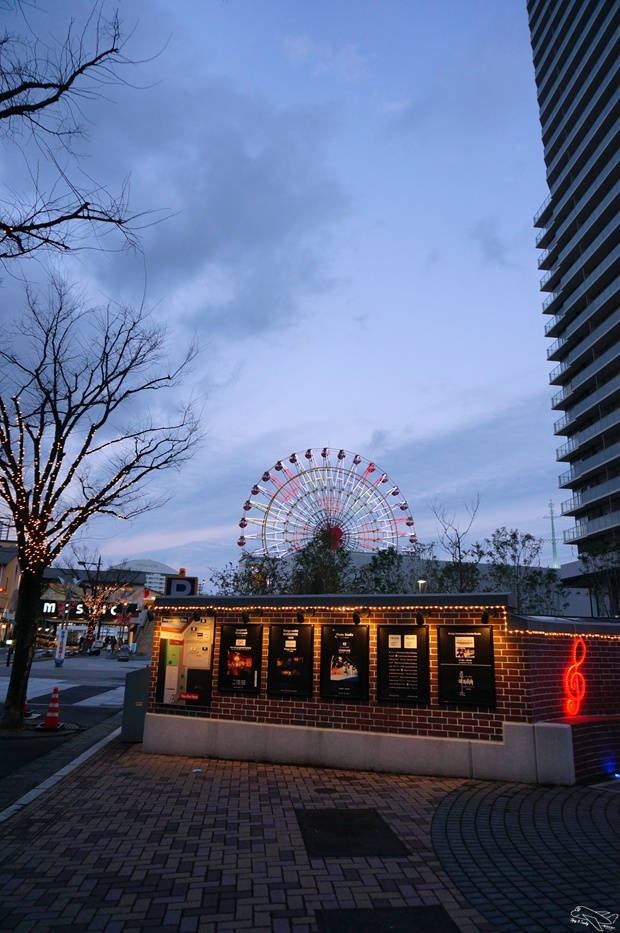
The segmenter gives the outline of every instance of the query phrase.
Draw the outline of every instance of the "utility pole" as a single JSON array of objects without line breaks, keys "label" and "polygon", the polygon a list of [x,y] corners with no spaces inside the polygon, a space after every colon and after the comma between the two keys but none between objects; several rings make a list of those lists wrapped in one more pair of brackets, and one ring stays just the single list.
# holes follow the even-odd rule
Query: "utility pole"
[{"label": "utility pole", "polygon": [[559,564],[557,552],[557,541],[555,529],[555,517],[553,501],[549,501],[549,514],[543,517],[551,519],[551,532],[552,554],[552,565],[554,569],[559,569]]}]

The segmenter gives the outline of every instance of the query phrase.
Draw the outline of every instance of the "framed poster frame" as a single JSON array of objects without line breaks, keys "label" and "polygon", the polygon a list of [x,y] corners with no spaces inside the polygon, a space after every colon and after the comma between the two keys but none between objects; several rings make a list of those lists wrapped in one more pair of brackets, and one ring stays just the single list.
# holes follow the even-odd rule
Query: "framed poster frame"
[{"label": "framed poster frame", "polygon": [[176,707],[209,707],[211,703],[211,694],[215,624],[215,617],[186,612],[164,615],[160,623],[159,654],[155,702]]},{"label": "framed poster frame", "polygon": [[377,632],[377,699],[384,701],[397,701],[414,705],[430,703],[429,640],[429,628],[425,626],[403,624],[391,625],[378,625]]},{"label": "framed poster frame", "polygon": [[238,694],[255,696],[259,694],[262,668],[262,644],[263,628],[262,624],[249,623],[245,624],[223,623],[221,629],[218,674],[218,692],[222,694]]},{"label": "framed poster frame", "polygon": [[321,625],[320,693],[323,698],[340,697],[354,699],[369,699],[369,626],[356,624]]},{"label": "framed poster frame", "polygon": [[495,674],[493,646],[493,628],[489,625],[475,625],[470,627],[466,626],[438,626],[439,702],[462,706],[475,706],[494,707],[496,703]]},{"label": "framed poster frame", "polygon": [[308,697],[312,696],[313,681],[314,627],[311,623],[271,624],[269,632],[269,642],[267,688],[268,696],[293,696]]}]

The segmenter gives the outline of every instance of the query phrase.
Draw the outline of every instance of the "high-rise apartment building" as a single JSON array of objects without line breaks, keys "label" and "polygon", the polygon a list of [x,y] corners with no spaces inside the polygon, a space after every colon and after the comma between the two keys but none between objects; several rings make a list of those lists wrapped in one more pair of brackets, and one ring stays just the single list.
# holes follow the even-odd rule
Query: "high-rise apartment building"
[{"label": "high-rise apartment building", "polygon": [[557,389],[551,404],[561,414],[555,424],[555,434],[565,439],[557,451],[557,459],[565,466],[558,483],[567,495],[561,506],[562,515],[575,517],[575,527],[564,533],[565,541],[586,549],[596,542],[620,541],[620,0],[527,0],[549,195],[536,216],[537,246],[543,249],[538,265],[545,272],[540,289],[548,293],[542,307],[548,318],[544,332],[552,339],[547,358],[555,363],[549,380]]}]

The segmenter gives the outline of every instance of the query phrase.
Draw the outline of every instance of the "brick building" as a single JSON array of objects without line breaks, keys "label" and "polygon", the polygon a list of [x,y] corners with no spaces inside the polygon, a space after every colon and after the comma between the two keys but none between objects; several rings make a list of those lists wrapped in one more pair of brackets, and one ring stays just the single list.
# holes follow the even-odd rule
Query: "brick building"
[{"label": "brick building", "polygon": [[568,784],[620,771],[620,626],[606,620],[517,617],[510,611],[509,598],[500,594],[457,594],[442,596],[407,596],[219,597],[160,597],[157,601],[149,701],[144,734],[144,750],[158,753],[542,783]]}]

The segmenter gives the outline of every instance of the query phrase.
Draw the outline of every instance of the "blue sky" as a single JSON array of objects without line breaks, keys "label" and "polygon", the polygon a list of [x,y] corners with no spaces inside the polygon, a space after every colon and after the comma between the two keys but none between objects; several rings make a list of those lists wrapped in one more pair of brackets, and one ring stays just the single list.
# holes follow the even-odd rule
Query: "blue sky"
[{"label": "blue sky", "polygon": [[[89,137],[84,143],[85,170],[114,190],[129,176],[132,208],[160,221],[143,228],[141,253],[86,253],[63,263],[62,271],[93,296],[145,302],[169,323],[172,348],[182,345],[195,329],[206,347],[187,387],[203,400],[206,442],[182,473],[164,478],[174,496],[166,507],[129,524],[93,526],[90,541],[110,561],[134,557],[157,559],[201,577],[239,557],[238,522],[251,486],[278,460],[309,447],[340,447],[374,461],[398,483],[408,501],[420,540],[430,542],[438,533],[430,505],[436,501],[465,522],[465,506],[481,495],[471,538],[483,538],[501,524],[550,539],[549,505],[570,497],[558,487],[552,410],[532,216],[547,196],[525,0],[183,0],[123,0],[120,13],[131,35],[126,54],[143,63],[126,71],[128,85],[108,88],[105,100],[83,102]],[[84,11],[82,1],[54,0],[54,22]],[[571,560],[573,549],[559,545],[560,560]],[[557,536],[572,523],[557,517]],[[551,543],[545,542],[544,562],[551,563]]]}]

